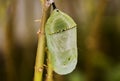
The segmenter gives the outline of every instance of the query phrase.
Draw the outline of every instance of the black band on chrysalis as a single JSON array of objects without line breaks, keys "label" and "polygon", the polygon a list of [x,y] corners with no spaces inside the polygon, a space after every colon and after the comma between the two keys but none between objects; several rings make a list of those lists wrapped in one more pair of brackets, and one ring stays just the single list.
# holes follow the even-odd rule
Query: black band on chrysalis
[{"label": "black band on chrysalis", "polygon": [[53,9],[53,10],[56,9],[55,3],[54,2],[52,3]]}]

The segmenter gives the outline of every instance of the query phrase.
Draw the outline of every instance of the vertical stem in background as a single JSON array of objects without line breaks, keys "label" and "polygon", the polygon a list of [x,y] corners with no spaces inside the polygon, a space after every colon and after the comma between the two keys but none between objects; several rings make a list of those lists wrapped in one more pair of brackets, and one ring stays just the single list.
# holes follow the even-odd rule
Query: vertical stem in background
[{"label": "vertical stem in background", "polygon": [[16,6],[16,1],[12,0],[8,8],[7,15],[7,21],[5,29],[5,36],[6,34],[5,39],[5,46],[4,50],[5,54],[6,66],[7,79],[6,77],[7,81],[16,81],[17,76],[15,70],[16,72],[15,66],[13,60],[14,62],[13,58],[14,54],[14,40],[12,39],[14,39],[13,35],[14,23],[15,12],[16,8],[15,10]]},{"label": "vertical stem in background", "polygon": [[49,5],[47,0],[41,0],[43,9],[42,10],[43,14],[42,15],[40,29],[40,33],[38,35],[38,45],[36,57],[35,67],[34,76],[34,81],[42,81],[43,69],[44,62],[45,50],[45,33],[44,35],[45,31],[45,25],[46,21],[49,16],[50,12],[50,3]]},{"label": "vertical stem in background", "polygon": [[96,15],[94,21],[92,23],[89,35],[88,35],[86,43],[87,50],[86,59],[86,67],[85,65],[86,69],[87,77],[87,81],[93,81],[94,72],[92,63],[92,59],[96,56],[95,54],[97,53],[95,52],[99,50],[99,42],[100,32],[99,34],[101,19],[102,21],[103,15],[104,13],[106,8],[107,0],[98,0],[100,1],[98,7]]}]

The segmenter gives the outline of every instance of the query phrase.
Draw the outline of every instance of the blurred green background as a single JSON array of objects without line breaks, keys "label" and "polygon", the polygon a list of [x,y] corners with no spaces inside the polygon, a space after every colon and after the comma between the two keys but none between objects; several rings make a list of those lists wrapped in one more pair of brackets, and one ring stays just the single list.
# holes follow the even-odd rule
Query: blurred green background
[{"label": "blurred green background", "polygon": [[[61,10],[68,14],[76,21],[77,25],[78,55],[79,55],[78,62],[76,69],[71,73],[67,75],[63,76],[58,75],[54,73],[54,81],[120,81],[120,0],[55,0],[56,6]],[[37,32],[39,28],[40,24],[40,22],[35,22],[36,19],[40,19],[41,17],[41,8],[40,1],[38,0],[0,0],[0,81],[33,81],[34,69],[35,58],[37,47]]]}]

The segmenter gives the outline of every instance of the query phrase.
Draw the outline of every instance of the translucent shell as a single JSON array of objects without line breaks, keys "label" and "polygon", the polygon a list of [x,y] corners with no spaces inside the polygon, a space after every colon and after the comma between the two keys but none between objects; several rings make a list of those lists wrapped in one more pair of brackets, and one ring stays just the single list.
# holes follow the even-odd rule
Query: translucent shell
[{"label": "translucent shell", "polygon": [[45,29],[47,40],[47,46],[49,51],[51,55],[52,64],[53,66],[53,70],[57,73],[61,75],[64,75],[70,73],[75,69],[77,62],[77,40],[76,36],[77,38],[76,31],[77,33],[76,29],[76,25],[72,18],[71,18],[66,14],[62,12],[59,10],[54,10],[51,14],[51,15],[48,20],[46,24]]}]

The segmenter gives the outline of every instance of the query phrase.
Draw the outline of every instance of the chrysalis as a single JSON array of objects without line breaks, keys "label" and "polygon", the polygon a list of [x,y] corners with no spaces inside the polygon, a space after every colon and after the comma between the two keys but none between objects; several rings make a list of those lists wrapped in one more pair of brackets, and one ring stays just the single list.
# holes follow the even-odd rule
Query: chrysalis
[{"label": "chrysalis", "polygon": [[76,24],[71,17],[61,11],[57,9],[54,9],[47,21],[46,23],[45,30],[47,42],[47,46],[50,53],[51,53],[51,57],[53,68],[53,70],[57,73],[61,75],[63,75],[67,74],[71,72],[75,69],[77,62],[77,40],[76,35],[77,33],[76,28]]}]

